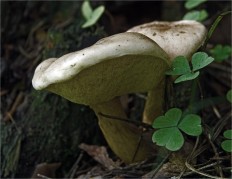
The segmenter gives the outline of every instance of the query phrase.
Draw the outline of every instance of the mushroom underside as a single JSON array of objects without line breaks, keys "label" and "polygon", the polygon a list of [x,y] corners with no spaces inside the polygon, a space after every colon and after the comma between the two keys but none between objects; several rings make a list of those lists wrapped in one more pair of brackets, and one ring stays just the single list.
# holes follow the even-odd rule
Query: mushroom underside
[{"label": "mushroom underside", "polygon": [[105,102],[110,100],[117,96],[124,95],[130,93],[142,92],[146,92],[152,89],[158,85],[164,78],[165,74],[163,73],[168,69],[168,65],[161,59],[151,56],[131,55],[127,55],[113,59],[107,60],[94,66],[88,68],[82,71],[77,75],[71,79],[66,81],[49,85],[46,90],[48,90],[62,96],[67,99],[75,103],[90,105],[94,105],[96,104]]}]

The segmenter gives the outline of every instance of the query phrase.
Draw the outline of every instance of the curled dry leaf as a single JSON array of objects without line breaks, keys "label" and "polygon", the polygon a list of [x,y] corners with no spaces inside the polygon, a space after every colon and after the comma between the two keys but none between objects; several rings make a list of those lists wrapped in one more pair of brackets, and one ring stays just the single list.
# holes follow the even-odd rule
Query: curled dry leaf
[{"label": "curled dry leaf", "polygon": [[89,145],[82,143],[79,146],[79,148],[87,152],[88,154],[94,158],[94,160],[95,160],[101,164],[106,168],[110,170],[111,170],[117,167],[117,164],[110,158],[109,157],[108,153],[105,147],[103,146]]},{"label": "curled dry leaf", "polygon": [[61,166],[61,163],[49,163],[51,164],[45,163],[41,163],[37,165],[36,166],[31,178],[33,179],[34,178],[42,178],[39,176],[43,175],[41,176],[45,176],[49,178],[54,178],[56,177],[55,173],[57,169]]}]

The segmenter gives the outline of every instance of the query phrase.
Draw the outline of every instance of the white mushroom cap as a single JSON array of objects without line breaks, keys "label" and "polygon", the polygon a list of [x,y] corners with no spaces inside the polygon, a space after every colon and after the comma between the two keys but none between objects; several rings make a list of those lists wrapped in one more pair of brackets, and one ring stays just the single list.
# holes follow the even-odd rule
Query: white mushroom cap
[{"label": "white mushroom cap", "polygon": [[128,30],[128,32],[137,32],[145,35],[153,40],[168,54],[171,59],[173,59],[177,56],[178,56],[182,55],[187,57],[188,58],[201,46],[206,36],[207,32],[205,26],[200,23],[195,21],[189,20],[181,20],[183,21],[167,22],[162,22],[156,21],[137,26],[134,27]]},{"label": "white mushroom cap", "polygon": [[145,92],[153,88],[158,85],[165,75],[165,71],[169,68],[170,63],[167,55],[154,41],[143,35],[138,33],[127,32],[108,37],[101,40],[95,44],[83,50],[67,54],[57,59],[53,58],[44,61],[36,68],[32,83],[36,90],[46,89],[60,95],[73,102],[89,105],[97,104],[106,101],[113,99],[116,96],[120,96],[128,93],[137,92]]}]

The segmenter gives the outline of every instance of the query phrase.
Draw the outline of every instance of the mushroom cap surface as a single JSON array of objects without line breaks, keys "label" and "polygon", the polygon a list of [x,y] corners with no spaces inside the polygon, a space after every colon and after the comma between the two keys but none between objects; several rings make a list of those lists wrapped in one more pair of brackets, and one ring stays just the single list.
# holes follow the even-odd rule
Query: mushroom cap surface
[{"label": "mushroom cap surface", "polygon": [[206,37],[207,31],[204,25],[196,21],[190,20],[183,20],[179,21],[170,22],[162,21],[164,22],[156,21],[136,26],[128,30],[128,32],[137,32],[145,35],[155,41],[169,56],[171,60],[180,55],[185,56],[188,58],[201,46],[204,41]]},{"label": "mushroom cap surface", "polygon": [[142,34],[131,32],[126,32],[124,33],[118,34],[102,39],[93,45],[89,47],[79,51],[67,54],[59,58],[51,58],[42,62],[36,69],[32,82],[35,89],[40,90],[45,89],[60,95],[73,102],[89,105],[98,104],[112,99],[117,96],[135,92],[145,92],[155,87],[160,81],[164,79],[165,72],[170,66],[170,62],[167,54],[154,41]]}]

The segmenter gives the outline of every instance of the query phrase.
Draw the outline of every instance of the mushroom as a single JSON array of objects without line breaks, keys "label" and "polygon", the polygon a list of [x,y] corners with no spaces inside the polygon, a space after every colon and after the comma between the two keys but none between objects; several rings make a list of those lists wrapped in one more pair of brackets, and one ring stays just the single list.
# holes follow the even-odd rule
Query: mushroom
[{"label": "mushroom", "polygon": [[[184,20],[180,21],[168,22],[162,21],[164,22],[156,21],[136,26],[128,30],[128,32],[136,32],[145,35],[156,42],[169,56],[169,59],[172,61],[175,57],[180,56],[184,56],[190,59],[193,53],[197,51],[197,50],[203,43],[206,37],[207,31],[204,25],[198,22],[190,20]],[[143,117],[143,122],[151,124],[156,117],[160,115],[164,104],[158,103],[157,105],[157,101],[163,101],[164,95],[164,91],[165,85],[159,85],[159,88],[154,89],[148,92],[147,100],[145,105]],[[157,94],[161,94],[158,97]],[[164,81],[161,82],[164,83]],[[160,87],[163,86],[163,88]]]},{"label": "mushroom", "polygon": [[[73,102],[90,106],[95,112],[98,118],[100,127],[109,145],[116,155],[118,155],[125,163],[129,163],[143,160],[150,155],[153,151],[151,140],[146,140],[140,136],[142,132],[139,127],[125,121],[117,120],[113,117],[128,118],[120,105],[119,97],[128,93],[145,92],[159,88],[159,85],[163,83],[165,76],[165,71],[170,68],[170,61],[168,56],[165,51],[161,48],[152,40],[144,35],[133,32],[125,32],[108,37],[101,40],[89,47],[79,51],[67,54],[59,58],[51,58],[42,62],[36,69],[32,82],[35,89],[40,90],[45,89],[61,96]],[[110,119],[101,114],[112,116]],[[163,103],[161,100],[156,103]]]},{"label": "mushroom", "polygon": [[128,30],[128,32],[136,32],[145,35],[156,42],[169,56],[171,60],[180,55],[184,56],[188,58],[202,45],[206,37],[207,31],[204,25],[196,21],[190,20],[182,20],[180,21],[169,22],[163,21],[156,21],[136,26]]}]

